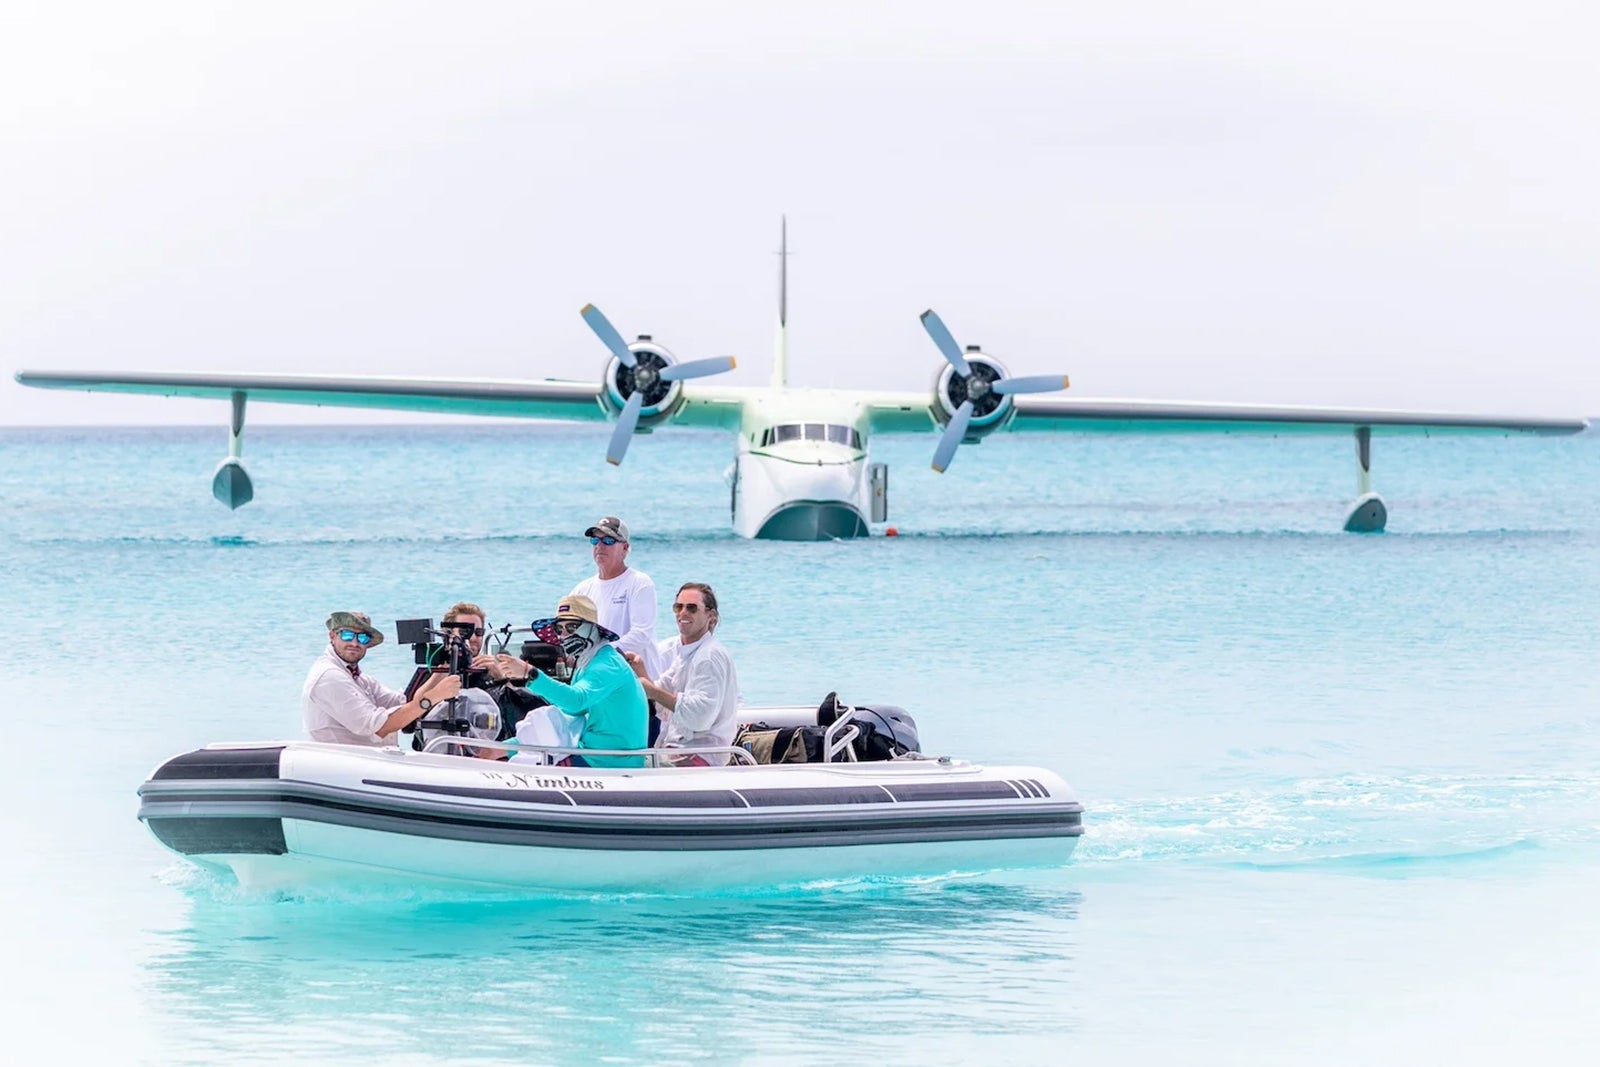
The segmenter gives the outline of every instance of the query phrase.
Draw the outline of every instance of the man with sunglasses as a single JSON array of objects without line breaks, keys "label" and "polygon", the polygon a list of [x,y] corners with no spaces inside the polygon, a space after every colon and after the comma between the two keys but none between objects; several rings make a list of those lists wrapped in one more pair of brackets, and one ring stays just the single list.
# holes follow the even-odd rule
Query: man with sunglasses
[{"label": "man with sunglasses", "polygon": [[[496,676],[487,666],[493,663],[493,658],[480,655],[487,630],[485,611],[473,602],[461,601],[451,606],[442,616],[440,628],[460,635],[470,668],[461,677],[465,691],[463,695],[464,707],[456,709],[462,714],[482,698],[471,691],[476,690],[495,703],[500,720],[518,717],[526,705],[519,702],[531,700],[519,686],[508,696],[513,687]],[[417,696],[423,683],[431,677],[448,671],[450,657],[441,653],[436,663],[417,666],[405,690],[405,696],[409,701]],[[487,759],[504,759],[504,752],[490,748],[468,749],[468,753]],[[419,743],[413,738],[413,746]]]},{"label": "man with sunglasses", "polygon": [[606,516],[584,531],[591,544],[598,574],[579,583],[570,595],[586,597],[595,604],[599,614],[599,624],[618,634],[615,646],[618,652],[640,655],[653,677],[661,669],[655,631],[658,606],[656,588],[648,574],[629,566],[630,536],[627,524],[615,516]]},{"label": "man with sunglasses", "polygon": [[393,743],[395,733],[432,710],[432,704],[453,698],[460,693],[460,678],[440,673],[423,682],[412,699],[388,689],[371,676],[363,674],[359,665],[369,649],[383,643],[383,634],[372,625],[369,616],[360,612],[334,611],[327,620],[329,646],[311,667],[302,691],[302,714],[304,727],[312,740],[355,745],[381,746]]},{"label": "man with sunglasses", "polygon": [[[737,726],[739,690],[736,672],[728,651],[713,634],[719,620],[716,597],[708,583],[689,582],[680,587],[672,606],[679,637],[671,663],[658,681],[651,681],[642,658],[629,654],[628,662],[640,679],[645,693],[656,705],[663,724],[657,747],[690,749],[732,746]],[[673,760],[680,766],[724,765],[729,759],[724,752],[701,755],[689,754]]]},{"label": "man with sunglasses", "polygon": [[[486,616],[482,608],[471,602],[461,601],[450,607],[441,618],[441,628],[454,630],[464,638],[464,646],[473,669],[467,674],[466,683],[468,687],[487,688],[493,680],[491,673],[480,665],[482,648],[486,631]],[[428,675],[446,669],[444,663],[431,666],[418,666],[406,688],[406,695],[413,695]]]}]

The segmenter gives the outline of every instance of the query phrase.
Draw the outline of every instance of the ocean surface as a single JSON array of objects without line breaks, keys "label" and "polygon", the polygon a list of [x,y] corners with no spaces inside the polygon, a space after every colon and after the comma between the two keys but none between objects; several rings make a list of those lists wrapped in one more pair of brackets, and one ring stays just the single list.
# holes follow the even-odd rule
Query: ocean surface
[{"label": "ocean surface", "polygon": [[[743,542],[729,533],[725,437],[671,431],[636,440],[622,470],[604,464],[605,430],[499,427],[252,428],[245,448],[258,499],[232,514],[209,498],[210,472],[227,447],[220,413],[214,429],[0,430],[0,603],[7,632],[0,682],[8,738],[0,762],[6,857],[0,869],[0,1028],[8,1062],[245,1063],[1589,1063],[1600,1036],[1600,651],[1600,438],[1377,438],[1373,473],[1391,508],[1387,534],[1340,533],[1355,486],[1354,444],[1343,438],[1001,436],[962,452],[943,478],[928,471],[932,438],[877,438],[873,457],[890,462],[890,518],[902,536],[823,545]],[[137,822],[135,790],[159,761],[210,741],[296,737],[299,689],[331,608],[362,608],[385,626],[471,598],[498,623],[540,615],[593,566],[581,530],[607,512],[633,525],[633,562],[663,586],[711,581],[749,702],[885,701],[913,711],[928,752],[1043,765],[1072,782],[1086,808],[1086,835],[1068,867],[911,880],[884,878],[711,897],[504,898],[415,893],[255,897],[174,857]],[[390,640],[365,664],[392,685],[408,676],[410,650]]]}]

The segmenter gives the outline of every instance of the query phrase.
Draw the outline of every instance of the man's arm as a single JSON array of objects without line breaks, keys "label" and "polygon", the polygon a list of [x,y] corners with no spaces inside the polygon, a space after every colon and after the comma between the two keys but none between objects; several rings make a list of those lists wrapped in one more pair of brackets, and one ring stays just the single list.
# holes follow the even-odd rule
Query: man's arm
[{"label": "man's arm", "polygon": [[352,679],[358,688],[362,689],[375,705],[386,707],[402,705],[415,698],[417,691],[408,686],[411,696],[391,690],[364,672],[360,677]]},{"label": "man's arm", "polygon": [[655,629],[658,606],[657,596],[653,581],[635,583],[629,597],[629,628],[614,644],[619,651],[636,653],[650,662],[655,653],[656,640]]},{"label": "man's arm", "polygon": [[437,704],[460,694],[460,678],[452,674],[437,674],[420,686],[412,700],[391,711],[377,732],[378,737],[388,737],[425,715],[420,703],[424,697]]},{"label": "man's arm", "polygon": [[528,689],[544,699],[561,711],[571,715],[585,715],[599,695],[595,684],[589,679],[581,678],[571,685],[563,683],[535,669],[528,679]]},{"label": "man's arm", "polygon": [[[393,693],[374,683],[374,690],[360,686],[355,678],[341,678],[337,672],[329,671],[313,685],[311,698],[328,716],[353,735],[386,738],[425,715],[419,701],[425,696],[437,703],[459,694],[460,680],[452,675],[439,675],[419,688],[416,698],[408,703],[402,695]],[[390,695],[396,704],[378,704],[371,695],[373,690]]]},{"label": "man's arm", "polygon": [[676,693],[677,685],[675,675],[682,662],[677,662],[664,673],[658,682],[649,677],[647,664],[641,656],[632,652],[624,652],[623,655],[639,682],[648,700],[662,707],[669,713],[673,710],[677,699]]},{"label": "man's arm", "polygon": [[[375,705],[369,696],[347,673],[330,669],[313,683],[308,694],[309,702],[316,710],[352,735],[367,737],[379,737],[378,731],[384,724],[392,708]],[[307,725],[310,729],[316,725],[315,719],[307,719]]]},{"label": "man's arm", "polygon": [[678,700],[677,694],[659,684],[641,676],[640,683],[648,699],[663,707],[669,712],[675,712]]},{"label": "man's arm", "polygon": [[716,721],[721,712],[731,679],[731,659],[725,655],[715,655],[716,650],[704,650],[691,661],[673,705],[674,717],[682,731],[699,733],[708,730]]}]

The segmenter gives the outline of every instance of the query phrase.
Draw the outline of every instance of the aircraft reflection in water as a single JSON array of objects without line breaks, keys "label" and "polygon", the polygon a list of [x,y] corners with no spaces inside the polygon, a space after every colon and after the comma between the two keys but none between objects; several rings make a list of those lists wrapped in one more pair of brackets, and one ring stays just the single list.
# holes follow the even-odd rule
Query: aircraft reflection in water
[{"label": "aircraft reflection in water", "polygon": [[[18,372],[17,381],[35,387],[232,400],[229,453],[213,476],[213,495],[232,509],[251,501],[254,488],[241,459],[246,401],[615,423],[605,459],[620,465],[634,435],[664,425],[722,429],[735,434],[731,525],[741,537],[810,540],[866,536],[871,523],[887,519],[887,468],[868,461],[868,443],[872,432],[939,433],[932,466],[943,473],[960,447],[996,432],[1219,432],[1344,434],[1356,444],[1358,496],[1350,508],[1344,529],[1354,532],[1382,531],[1388,518],[1385,502],[1370,486],[1372,433],[1499,433],[1574,434],[1586,428],[1586,420],[1432,412],[1039,396],[1067,388],[1066,374],[1012,378],[1000,362],[974,345],[962,349],[934,311],[923,312],[921,322],[944,360],[928,393],[803,389],[787,385],[786,265],[780,267],[779,335],[769,387],[722,386],[702,381],[734,368],[731,356],[681,362],[645,334],[627,343],[598,308],[586,305],[581,315],[611,355],[598,382],[166,373]],[[787,265],[786,232],[780,248],[780,264]]]}]

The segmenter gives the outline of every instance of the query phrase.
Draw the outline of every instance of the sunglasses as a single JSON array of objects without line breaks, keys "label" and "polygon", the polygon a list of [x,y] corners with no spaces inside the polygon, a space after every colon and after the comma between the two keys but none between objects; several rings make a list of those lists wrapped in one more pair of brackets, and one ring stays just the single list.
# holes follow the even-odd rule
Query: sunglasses
[{"label": "sunglasses", "polygon": [[672,610],[674,614],[686,612],[692,615],[698,613],[701,609],[701,605],[693,603],[689,603],[675,602],[672,606]]},{"label": "sunglasses", "polygon": [[560,635],[569,635],[577,632],[584,623],[580,620],[557,620],[553,626],[554,631]]},{"label": "sunglasses", "polygon": [[445,625],[462,633],[469,636],[483,637],[486,632],[485,628],[481,626],[475,627],[469,630],[462,628],[458,629],[451,624],[447,623]]},{"label": "sunglasses", "polygon": [[603,543],[607,546],[612,546],[618,543],[618,538],[610,536],[590,536],[591,545],[598,545]]},{"label": "sunglasses", "polygon": [[366,646],[370,644],[372,640],[372,635],[364,631],[359,632],[348,629],[343,629],[337,632],[338,639],[345,642],[354,641],[362,646]]}]

